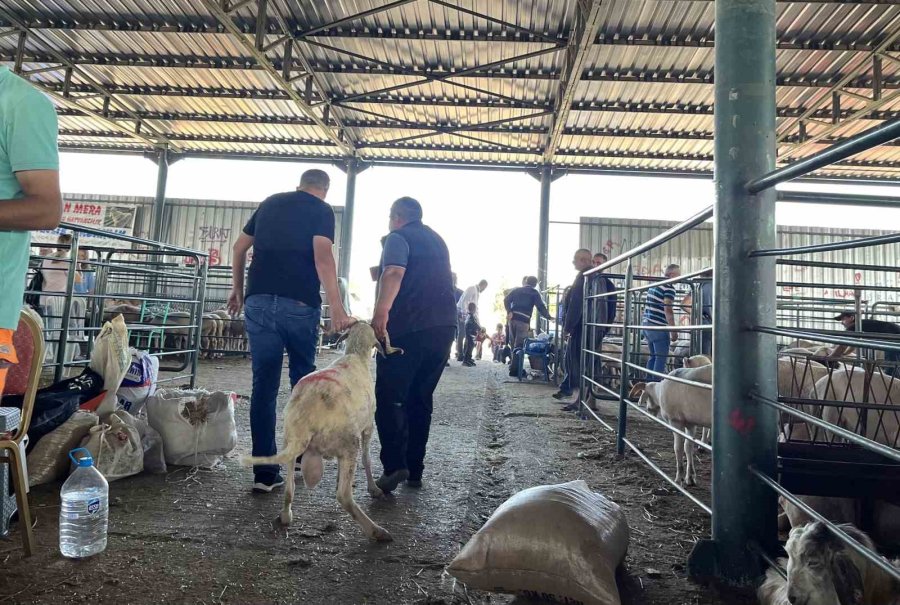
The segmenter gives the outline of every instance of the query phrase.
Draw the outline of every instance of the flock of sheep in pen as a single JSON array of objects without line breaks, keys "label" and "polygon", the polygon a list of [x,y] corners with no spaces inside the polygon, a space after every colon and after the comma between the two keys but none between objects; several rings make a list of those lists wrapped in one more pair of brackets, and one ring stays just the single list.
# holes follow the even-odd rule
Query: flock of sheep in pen
[{"label": "flock of sheep in pen", "polygon": [[[103,321],[108,321],[120,313],[128,325],[142,324],[162,328],[158,334],[152,334],[144,340],[150,348],[180,351],[186,350],[190,342],[192,321],[190,311],[148,311],[133,303],[138,301],[123,301],[110,299],[104,308]],[[243,316],[234,320],[225,308],[203,313],[201,320],[201,356],[211,359],[223,357],[225,352],[243,353],[249,351]]]},{"label": "flock of sheep in pen", "polygon": [[[851,604],[900,605],[900,586],[887,574],[833,536],[825,527],[796,506],[780,497],[779,530],[791,532],[786,548],[788,559],[781,562],[787,569],[788,581],[771,569],[759,593],[763,605],[847,605]],[[900,439],[900,381],[878,369],[869,372],[850,363],[835,363],[825,359],[832,349],[806,341],[795,341],[779,352],[777,363],[777,388],[780,397],[838,402],[898,405],[897,411],[834,405],[798,405],[801,411],[895,449]],[[628,397],[682,432],[692,436],[702,428],[702,440],[707,442],[712,424],[712,390],[668,380],[657,382],[637,383]],[[863,520],[863,500],[856,498],[801,496],[800,500],[872,550],[900,551],[900,507],[890,502],[876,499],[871,510],[870,529],[871,537],[857,528]],[[804,443],[839,442],[836,435],[782,414],[779,440]],[[673,432],[677,482],[687,487],[697,485],[695,453],[698,446],[677,432]],[[709,358],[700,355],[683,359],[683,366],[669,374],[694,382],[711,384],[713,364]],[[622,367],[613,358],[621,359],[621,346],[604,341],[601,352],[607,357],[600,364],[600,372],[615,390]],[[900,568],[899,560],[892,563]]]}]

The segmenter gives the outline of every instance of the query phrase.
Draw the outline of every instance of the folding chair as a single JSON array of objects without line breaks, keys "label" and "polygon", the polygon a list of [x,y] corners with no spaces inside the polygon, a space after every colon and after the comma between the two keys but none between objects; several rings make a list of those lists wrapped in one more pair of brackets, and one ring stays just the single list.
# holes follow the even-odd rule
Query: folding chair
[{"label": "folding chair", "polygon": [[40,378],[44,352],[44,340],[40,321],[32,310],[22,310],[14,342],[30,341],[31,351],[26,347],[16,347],[19,359],[19,366],[28,368],[27,380],[18,428],[15,432],[0,435],[0,463],[9,464],[16,497],[19,519],[22,532],[25,555],[32,556],[34,548],[34,541],[31,516],[28,501],[29,488],[25,452],[26,439]]}]

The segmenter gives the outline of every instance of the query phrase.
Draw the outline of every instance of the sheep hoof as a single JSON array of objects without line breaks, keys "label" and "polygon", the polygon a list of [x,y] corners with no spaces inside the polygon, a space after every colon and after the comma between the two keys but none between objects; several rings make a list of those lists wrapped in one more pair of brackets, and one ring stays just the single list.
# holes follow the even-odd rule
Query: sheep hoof
[{"label": "sheep hoof", "polygon": [[373,530],[371,537],[378,542],[392,542],[393,538],[388,531],[381,527],[376,525]]},{"label": "sheep hoof", "polygon": [[292,521],[292,515],[291,511],[287,511],[281,513],[277,518],[281,525],[285,527],[290,525]]},{"label": "sheep hoof", "polygon": [[373,486],[368,490],[371,497],[375,499],[380,499],[384,497],[384,493],[381,489],[376,486]]}]

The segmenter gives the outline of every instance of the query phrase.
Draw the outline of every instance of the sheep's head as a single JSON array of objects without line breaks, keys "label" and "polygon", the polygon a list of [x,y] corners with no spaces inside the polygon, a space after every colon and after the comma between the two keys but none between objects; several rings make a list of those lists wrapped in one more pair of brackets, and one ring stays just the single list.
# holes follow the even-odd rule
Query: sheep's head
[{"label": "sheep's head", "polygon": [[[793,529],[785,548],[788,554],[787,579],[788,599],[794,605],[859,605],[863,604],[864,588],[859,565],[863,564],[860,557],[854,553],[831,533],[821,522],[815,522]],[[838,526],[853,538],[869,548],[874,548],[871,540],[854,526],[845,524]]]},{"label": "sheep's head", "polygon": [[372,327],[368,322],[362,321],[357,321],[339,338],[338,342],[346,340],[346,351],[351,354],[354,353],[366,356],[370,355],[372,348],[376,348],[379,353],[384,356],[396,353],[403,353],[402,349],[391,347],[389,335],[386,335],[384,347],[378,340]]},{"label": "sheep's head", "polygon": [[688,368],[695,368],[713,364],[710,358],[704,355],[695,355],[693,356],[684,358],[683,363],[683,367]]},{"label": "sheep's head", "polygon": [[633,386],[629,394],[629,399],[633,400],[637,399],[640,406],[644,406],[652,414],[657,414],[659,411],[659,407],[653,395],[655,391],[655,383],[649,383],[639,382]]}]

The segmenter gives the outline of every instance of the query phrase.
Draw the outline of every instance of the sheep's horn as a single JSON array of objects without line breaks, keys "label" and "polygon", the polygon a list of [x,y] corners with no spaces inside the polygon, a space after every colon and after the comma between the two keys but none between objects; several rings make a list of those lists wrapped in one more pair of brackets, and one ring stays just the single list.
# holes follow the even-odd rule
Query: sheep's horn
[{"label": "sheep's horn", "polygon": [[396,354],[394,353],[404,354],[404,350],[401,348],[392,347],[390,341],[389,333],[385,333],[384,346],[384,352],[386,356],[389,355]]},{"label": "sheep's horn", "polygon": [[631,390],[629,394],[629,399],[633,399],[639,396],[644,391],[646,387],[646,383],[640,382],[634,385]]}]

